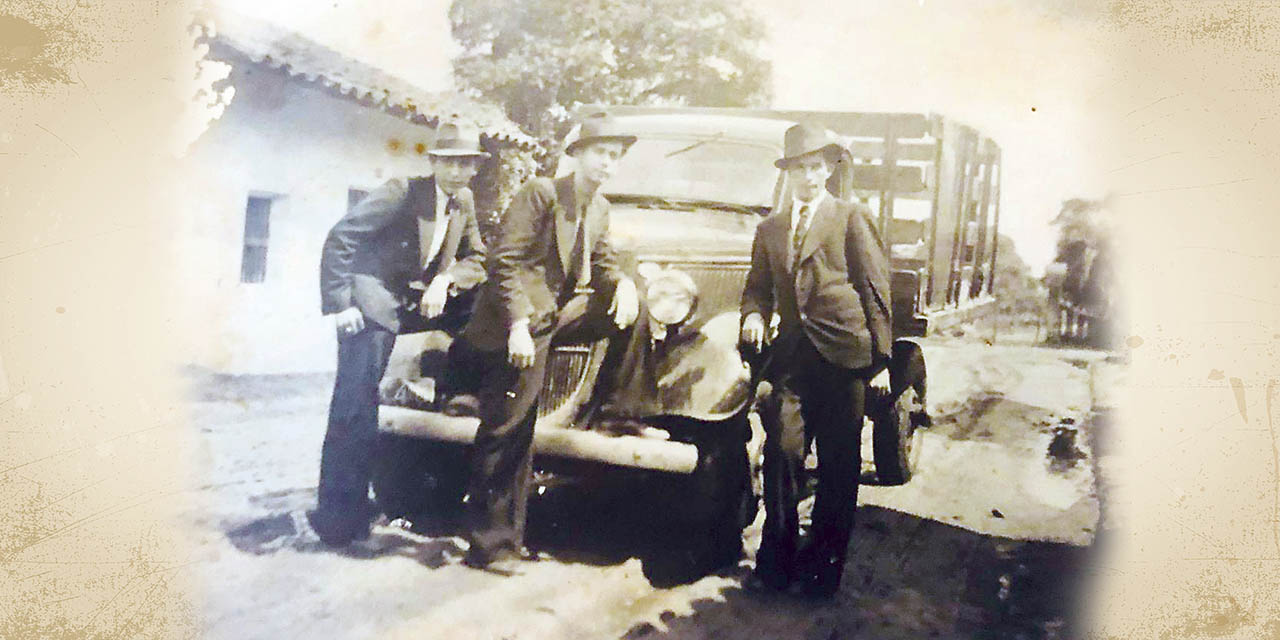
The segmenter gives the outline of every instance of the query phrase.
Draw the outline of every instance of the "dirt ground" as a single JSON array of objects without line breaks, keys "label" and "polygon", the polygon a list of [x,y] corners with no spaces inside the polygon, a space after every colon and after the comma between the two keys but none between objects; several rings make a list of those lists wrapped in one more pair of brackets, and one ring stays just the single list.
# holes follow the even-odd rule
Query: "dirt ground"
[{"label": "dirt ground", "polygon": [[1096,468],[1095,377],[1123,369],[1103,353],[1032,347],[1006,335],[996,347],[972,337],[926,340],[930,384],[928,404],[935,423],[923,436],[919,474],[903,487],[864,486],[842,592],[833,601],[816,603],[786,595],[761,596],[740,588],[753,562],[762,515],[746,533],[747,554],[738,567],[683,584],[664,579],[664,552],[674,542],[652,522],[663,497],[648,495],[643,477],[628,476],[543,485],[531,504],[529,542],[543,557],[517,576],[506,577],[468,569],[459,562],[466,545],[447,521],[430,538],[382,525],[366,547],[336,553],[294,533],[290,515],[312,506],[330,381],[326,375],[236,379],[193,374],[192,417],[201,437],[198,497],[186,517],[199,552],[203,633],[211,638],[886,638],[1080,638],[1077,599],[1093,574],[1101,513]]}]

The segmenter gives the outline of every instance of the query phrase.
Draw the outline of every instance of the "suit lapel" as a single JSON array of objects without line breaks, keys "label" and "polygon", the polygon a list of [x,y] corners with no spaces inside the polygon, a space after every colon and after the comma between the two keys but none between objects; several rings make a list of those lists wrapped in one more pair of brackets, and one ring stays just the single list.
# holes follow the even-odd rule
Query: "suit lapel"
[{"label": "suit lapel", "polygon": [[570,272],[570,264],[572,248],[575,238],[576,225],[567,219],[567,212],[576,210],[577,205],[575,191],[573,183],[574,175],[570,174],[555,181],[555,188],[558,206],[553,208],[553,215],[556,233],[557,246],[562,272],[566,274]]},{"label": "suit lapel", "polygon": [[434,176],[422,181],[421,192],[418,199],[421,205],[415,208],[414,215],[414,225],[418,232],[418,263],[424,270],[427,266],[428,254],[430,247],[430,242],[437,222],[435,214],[436,204],[436,192]]}]

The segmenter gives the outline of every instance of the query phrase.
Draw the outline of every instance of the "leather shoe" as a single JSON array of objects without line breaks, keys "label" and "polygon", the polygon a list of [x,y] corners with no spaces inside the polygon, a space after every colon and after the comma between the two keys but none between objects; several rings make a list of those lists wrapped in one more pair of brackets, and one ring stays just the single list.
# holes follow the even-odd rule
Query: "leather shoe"
[{"label": "leather shoe", "polygon": [[442,412],[447,416],[462,417],[473,417],[479,415],[479,402],[477,396],[469,394],[460,394],[450,397],[446,402]]},{"label": "leather shoe", "polygon": [[363,526],[343,526],[340,530],[330,521],[317,511],[307,511],[306,516],[307,524],[324,545],[333,548],[345,547],[353,542],[368,540],[372,534],[370,524],[366,522]]},{"label": "leather shoe", "polygon": [[805,567],[799,579],[801,593],[806,596],[817,599],[830,599],[838,592],[843,571],[843,560],[838,557],[827,556],[816,559]]},{"label": "leather shoe", "polygon": [[838,581],[825,581],[818,579],[807,579],[801,583],[800,591],[804,596],[815,599],[832,599],[839,590],[839,585]]},{"label": "leather shoe", "polygon": [[743,589],[748,592],[757,593],[786,592],[790,585],[790,581],[785,577],[772,572],[762,572],[757,570],[752,572],[746,579],[743,584]]},{"label": "leather shoe", "polygon": [[491,555],[472,548],[464,557],[462,563],[471,568],[504,576],[518,576],[524,573],[522,565],[525,558],[519,553],[513,551]]}]

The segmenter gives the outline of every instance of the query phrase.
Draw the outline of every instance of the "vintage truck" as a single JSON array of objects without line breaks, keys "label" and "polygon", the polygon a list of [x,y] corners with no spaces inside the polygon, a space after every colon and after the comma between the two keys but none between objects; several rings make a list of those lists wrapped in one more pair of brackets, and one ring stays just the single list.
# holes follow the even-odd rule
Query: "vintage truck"
[{"label": "vintage truck", "polygon": [[[990,295],[996,221],[986,213],[997,200],[998,148],[965,126],[918,114],[804,112],[716,109],[619,107],[610,109],[637,139],[604,189],[611,204],[611,240],[646,297],[646,308],[628,345],[597,344],[555,349],[539,404],[534,444],[537,467],[561,474],[581,473],[586,468],[642,471],[651,475],[655,495],[669,497],[671,527],[689,527],[689,560],[708,569],[737,559],[742,531],[756,513],[758,483],[752,480],[763,438],[753,414],[758,385],[738,344],[738,304],[748,267],[754,229],[787,191],[785,174],[775,168],[785,130],[795,122],[814,122],[835,132],[848,149],[827,187],[838,197],[862,199],[878,211],[877,226],[892,257],[895,338],[891,396],[869,401],[870,441],[878,482],[897,485],[911,478],[919,426],[925,425],[926,372],[920,347],[904,336],[921,335],[955,315],[979,309]],[[465,490],[466,452],[478,425],[477,417],[447,414],[438,408],[380,407],[380,448],[374,482],[375,493],[387,513],[408,515],[457,508]],[[401,337],[388,376],[413,375],[423,340]],[[929,205],[913,217],[898,215],[907,199]]]}]

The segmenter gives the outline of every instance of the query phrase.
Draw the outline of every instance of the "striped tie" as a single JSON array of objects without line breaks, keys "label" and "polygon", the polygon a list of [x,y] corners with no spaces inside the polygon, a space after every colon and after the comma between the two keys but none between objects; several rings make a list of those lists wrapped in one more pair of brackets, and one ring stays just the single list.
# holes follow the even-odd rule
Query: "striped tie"
[{"label": "striped tie", "polygon": [[800,206],[792,241],[792,252],[793,272],[798,265],[801,250],[809,222],[810,208],[806,203]]}]

